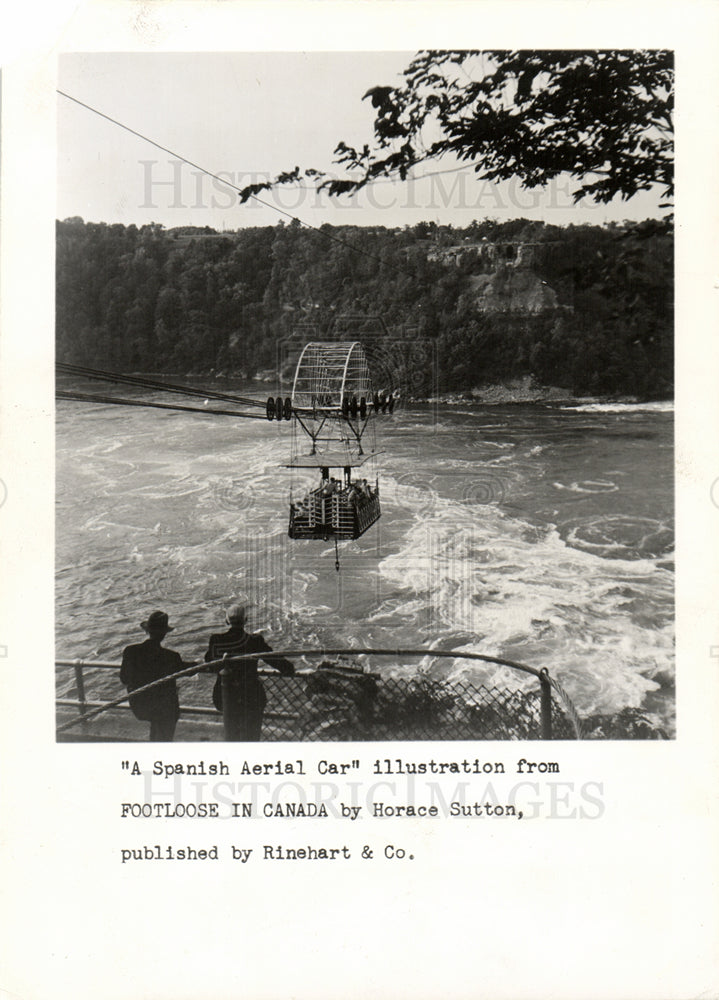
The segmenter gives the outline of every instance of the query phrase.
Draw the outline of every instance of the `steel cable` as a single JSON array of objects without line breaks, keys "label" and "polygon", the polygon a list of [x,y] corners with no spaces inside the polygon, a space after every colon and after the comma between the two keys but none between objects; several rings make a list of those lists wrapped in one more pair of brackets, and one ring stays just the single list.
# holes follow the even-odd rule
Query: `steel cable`
[{"label": "steel cable", "polygon": [[128,375],[112,372],[61,362],[56,362],[56,369],[59,373],[97,379],[101,381],[108,381],[164,391],[215,399],[260,407],[264,408],[265,402],[252,397],[236,395],[213,390],[164,382],[142,376]]},{"label": "steel cable", "polygon": [[266,419],[262,414],[253,414],[230,410],[184,406],[174,404],[154,402],[139,400],[132,400],[107,396],[99,394],[91,394],[59,390],[55,392],[57,399],[117,405],[158,408],[175,411],[220,415],[225,415],[239,418],[256,419]]}]

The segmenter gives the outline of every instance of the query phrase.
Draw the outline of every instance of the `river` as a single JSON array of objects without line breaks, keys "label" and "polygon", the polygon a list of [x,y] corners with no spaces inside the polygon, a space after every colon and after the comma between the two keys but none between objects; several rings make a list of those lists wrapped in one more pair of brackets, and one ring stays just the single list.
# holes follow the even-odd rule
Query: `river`
[{"label": "river", "polygon": [[[56,656],[119,661],[123,645],[143,639],[138,623],[156,607],[167,611],[175,628],[168,643],[188,660],[202,658],[208,634],[222,626],[224,608],[237,599],[250,604],[250,629],[263,631],[275,648],[303,645],[412,646],[428,644],[496,655],[548,668],[563,684],[582,714],[611,713],[627,706],[640,708],[674,733],[673,407],[669,404],[520,404],[488,406],[413,404],[376,419],[380,456],[361,473],[380,482],[382,519],[357,541],[340,543],[338,573],[332,544],[287,538],[289,497],[301,494],[308,477],[281,467],[290,454],[291,424],[59,400],[56,429]],[[499,667],[429,659],[401,666],[383,660],[370,666],[395,672],[422,669],[442,677],[463,675],[504,686],[521,682]],[[93,680],[95,696],[117,691],[117,681],[105,676]]]}]

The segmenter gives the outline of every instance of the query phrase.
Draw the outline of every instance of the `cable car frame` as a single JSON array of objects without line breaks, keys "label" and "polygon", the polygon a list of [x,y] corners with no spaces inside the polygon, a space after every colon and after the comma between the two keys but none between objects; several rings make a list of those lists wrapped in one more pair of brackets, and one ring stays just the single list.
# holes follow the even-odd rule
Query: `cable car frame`
[{"label": "cable car frame", "polygon": [[[296,366],[291,399],[291,410],[297,425],[311,442],[310,454],[302,454],[295,447],[287,467],[294,469],[316,469],[322,474],[319,485],[305,494],[298,503],[290,502],[289,536],[294,539],[349,540],[359,538],[380,518],[381,512],[378,476],[372,485],[365,479],[353,478],[353,471],[373,459],[377,453],[374,441],[370,448],[363,447],[363,440],[373,417],[378,412],[393,408],[394,399],[374,392],[366,356],[360,343],[313,342],[305,345]],[[342,478],[335,478],[330,472],[335,469],[342,470]]]}]

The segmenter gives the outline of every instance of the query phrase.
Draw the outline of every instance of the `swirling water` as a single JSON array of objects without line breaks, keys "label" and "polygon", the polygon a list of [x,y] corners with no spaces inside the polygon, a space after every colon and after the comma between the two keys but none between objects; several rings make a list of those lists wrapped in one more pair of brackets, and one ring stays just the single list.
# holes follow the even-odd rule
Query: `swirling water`
[{"label": "swirling water", "polygon": [[[188,661],[203,656],[208,634],[222,624],[224,606],[237,599],[250,603],[251,627],[264,632],[275,648],[304,645],[397,647],[423,645],[487,653],[550,668],[584,713],[613,712],[627,706],[641,707],[672,732],[674,712],[673,431],[673,410],[668,404],[558,406],[517,404],[487,407],[412,405],[377,420],[380,456],[361,474],[380,478],[383,518],[359,540],[339,544],[340,573],[331,543],[291,541],[286,535],[290,492],[298,496],[311,478],[281,467],[291,451],[289,423],[60,401],[57,410],[57,482],[56,621],[58,658],[119,659],[123,645],[143,638],[137,624],[154,608],[167,610],[175,627],[171,643]],[[459,674],[512,687],[524,681],[502,668],[427,658],[402,664],[385,660],[369,663],[375,670]],[[92,679],[97,695],[116,690],[116,680],[102,674]]]}]

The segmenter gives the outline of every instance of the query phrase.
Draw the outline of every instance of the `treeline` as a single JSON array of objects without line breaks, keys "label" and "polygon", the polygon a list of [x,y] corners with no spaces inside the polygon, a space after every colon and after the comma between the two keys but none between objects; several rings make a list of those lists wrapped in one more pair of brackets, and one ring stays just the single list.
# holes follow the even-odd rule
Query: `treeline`
[{"label": "treeline", "polygon": [[[123,371],[252,375],[276,363],[278,342],[293,335],[395,341],[432,340],[439,367],[438,386],[425,364],[406,374],[414,392],[466,390],[498,380],[527,375],[577,394],[632,394],[646,399],[671,396],[673,384],[673,236],[670,224],[651,220],[637,224],[559,227],[523,220],[474,222],[464,229],[425,223],[402,229],[322,226],[318,232],[293,223],[218,234],[208,227],[166,231],[156,224],[141,227],[88,223],[73,217],[57,224],[57,358],[61,361]],[[524,272],[553,291],[550,300],[537,313],[514,302],[511,309],[489,308],[477,289],[492,280],[497,287],[517,273],[512,248],[524,244]],[[463,247],[457,264],[450,257],[455,247]]]}]

